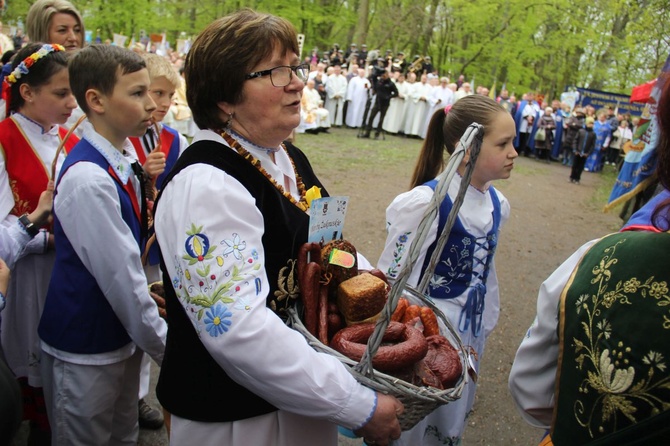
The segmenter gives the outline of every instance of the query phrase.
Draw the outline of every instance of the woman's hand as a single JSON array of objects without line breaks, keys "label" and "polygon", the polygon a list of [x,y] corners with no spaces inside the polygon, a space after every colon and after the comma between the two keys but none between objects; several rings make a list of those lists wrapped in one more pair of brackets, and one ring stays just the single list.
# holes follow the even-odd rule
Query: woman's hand
[{"label": "woman's hand", "polygon": [[0,292],[6,296],[11,274],[10,270],[3,259],[0,257]]},{"label": "woman's hand", "polygon": [[145,171],[150,178],[155,178],[163,173],[165,169],[166,165],[166,158],[164,153],[157,150],[153,150],[147,157],[143,167]]},{"label": "woman's hand", "polygon": [[360,429],[354,432],[355,434],[363,437],[368,445],[386,446],[393,440],[400,438],[401,430],[397,416],[403,413],[404,407],[400,401],[394,397],[387,395],[377,393],[378,398],[377,407],[370,421]]},{"label": "woman's hand", "polygon": [[47,189],[40,194],[38,204],[35,210],[28,215],[28,219],[37,227],[43,226],[50,221],[53,203],[54,181],[50,180],[47,185]]}]

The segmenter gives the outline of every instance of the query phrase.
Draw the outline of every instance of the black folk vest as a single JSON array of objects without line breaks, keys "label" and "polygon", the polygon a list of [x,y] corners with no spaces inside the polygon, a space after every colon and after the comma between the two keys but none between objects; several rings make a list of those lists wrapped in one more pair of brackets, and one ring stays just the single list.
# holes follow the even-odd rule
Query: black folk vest
[{"label": "black folk vest", "polygon": [[[201,342],[191,321],[176,296],[161,255],[161,265],[165,290],[168,327],[166,349],[156,389],[157,396],[162,406],[171,413],[183,418],[203,422],[229,422],[263,415],[277,410],[272,404],[233,381],[211,356]],[[265,252],[265,267],[270,286],[266,304],[282,318],[287,307],[295,302],[295,298],[285,297],[279,300],[275,295],[280,281],[286,281],[286,270],[282,275],[279,270],[288,266],[292,271],[300,246],[308,241],[309,216],[292,203],[257,169],[231,149],[213,141],[200,141],[191,145],[181,156],[165,181],[163,188],[185,167],[195,164],[207,164],[224,171],[240,182],[256,200],[256,205],[264,217],[264,232],[262,241]],[[291,144],[285,143],[286,149],[307,189],[313,186],[321,187],[321,196],[327,196],[327,192],[316,177],[304,153]],[[187,383],[195,381],[202,383],[200,391],[196,391]],[[160,194],[156,201],[155,207],[160,206]]]}]

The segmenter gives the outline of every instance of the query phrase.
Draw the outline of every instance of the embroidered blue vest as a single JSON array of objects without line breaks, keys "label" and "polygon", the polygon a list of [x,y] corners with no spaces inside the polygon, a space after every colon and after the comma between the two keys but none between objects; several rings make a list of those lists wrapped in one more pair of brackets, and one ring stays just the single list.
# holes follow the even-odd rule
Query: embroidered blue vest
[{"label": "embroidered blue vest", "polygon": [[[131,339],[98,285],[95,279],[81,261],[64,232],[57,215],[54,211],[54,232],[56,247],[56,258],[38,331],[40,338],[49,345],[59,350],[80,354],[93,354],[113,351],[127,345]],[[78,143],[67,157],[61,169],[60,179],[71,166],[80,161],[88,161],[97,165],[107,173],[110,166],[106,159],[84,138]],[[117,190],[123,219],[131,230],[140,250],[140,223],[134,211],[130,197],[118,180],[113,177]],[[92,200],[86,211],[93,212],[98,210],[99,204]],[[104,243],[104,233],[99,242]]]},{"label": "embroidered blue vest", "polygon": [[[464,332],[470,329],[476,337],[480,334],[485,303],[486,285],[490,265],[494,255],[497,244],[497,236],[501,218],[500,202],[494,188],[490,186],[489,191],[493,206],[492,216],[493,220],[492,228],[484,238],[477,238],[466,231],[460,219],[456,218],[444,248],[428,286],[428,293],[432,298],[441,299],[447,299],[459,297],[469,289],[467,301],[461,312],[459,320],[459,331]],[[428,248],[422,269],[422,274],[426,270],[453,205],[451,198],[447,195],[440,206],[436,240]],[[474,255],[476,248],[487,249],[487,255],[483,263],[484,268],[481,273],[476,273],[474,262],[481,262]],[[434,190],[437,184],[437,179],[424,184]]]}]

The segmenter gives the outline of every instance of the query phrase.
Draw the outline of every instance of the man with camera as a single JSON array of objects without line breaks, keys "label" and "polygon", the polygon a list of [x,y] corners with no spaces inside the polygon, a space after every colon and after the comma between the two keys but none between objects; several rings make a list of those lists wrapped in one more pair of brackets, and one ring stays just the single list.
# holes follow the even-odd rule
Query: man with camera
[{"label": "man with camera", "polygon": [[388,71],[378,64],[374,66],[370,78],[372,86],[372,90],[375,96],[375,103],[369,116],[366,131],[362,137],[369,138],[375,117],[379,112],[379,119],[375,135],[376,140],[382,131],[382,127],[385,116],[390,104],[391,99],[398,96],[398,91],[396,85],[390,80]]}]

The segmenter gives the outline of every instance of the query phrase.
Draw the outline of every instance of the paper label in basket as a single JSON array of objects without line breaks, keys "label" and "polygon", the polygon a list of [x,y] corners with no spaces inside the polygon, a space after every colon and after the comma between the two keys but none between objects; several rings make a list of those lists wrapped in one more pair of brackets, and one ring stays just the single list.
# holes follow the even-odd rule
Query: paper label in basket
[{"label": "paper label in basket", "polygon": [[310,221],[308,238],[308,242],[317,242],[324,244],[330,241],[342,238],[342,233],[349,197],[345,196],[337,196],[333,197],[324,197],[313,200],[310,207]]},{"label": "paper label in basket", "polygon": [[334,248],[329,254],[328,263],[334,265],[349,269],[353,267],[356,263],[356,257],[351,253]]}]

